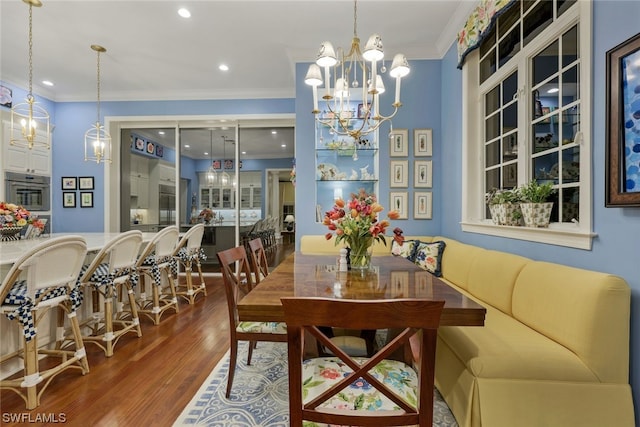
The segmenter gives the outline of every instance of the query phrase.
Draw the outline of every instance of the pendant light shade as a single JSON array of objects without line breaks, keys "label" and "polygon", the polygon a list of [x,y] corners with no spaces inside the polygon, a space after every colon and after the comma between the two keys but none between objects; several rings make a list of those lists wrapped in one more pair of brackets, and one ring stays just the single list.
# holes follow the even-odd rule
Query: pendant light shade
[{"label": "pendant light shade", "polygon": [[218,181],[217,173],[213,165],[213,130],[210,130],[210,143],[211,147],[210,154],[210,165],[206,175],[208,187],[212,187],[216,185]]},{"label": "pendant light shade", "polygon": [[50,118],[48,112],[36,102],[32,92],[32,82],[33,72],[32,49],[33,42],[32,33],[32,8],[42,6],[41,0],[22,0],[29,5],[28,50],[29,69],[28,84],[28,93],[25,102],[14,105],[11,110],[11,129],[10,144],[31,149],[35,147],[50,149]]},{"label": "pendant light shade", "polygon": [[230,176],[226,171],[224,168],[224,164],[226,160],[226,140],[225,136],[222,136],[223,142],[223,171],[220,176],[219,179],[220,186],[225,187],[229,186],[231,184],[231,180]]},{"label": "pendant light shade", "polygon": [[94,161],[100,163],[112,162],[111,150],[112,142],[111,136],[100,122],[100,54],[106,52],[105,48],[99,45],[91,45],[91,49],[97,53],[97,112],[95,124],[85,133],[84,144],[84,161]]}]

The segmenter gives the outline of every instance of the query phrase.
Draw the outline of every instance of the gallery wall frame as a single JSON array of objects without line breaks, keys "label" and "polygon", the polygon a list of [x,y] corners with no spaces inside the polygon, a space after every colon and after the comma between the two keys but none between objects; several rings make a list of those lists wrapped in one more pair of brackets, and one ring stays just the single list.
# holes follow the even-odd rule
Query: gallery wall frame
[{"label": "gallery wall frame", "polygon": [[408,129],[395,129],[390,132],[389,136],[390,140],[389,147],[390,145],[390,157],[408,157]]},{"label": "gallery wall frame", "polygon": [[89,191],[90,192],[82,192],[81,190],[80,195],[80,207],[83,208],[93,208],[94,204],[93,203],[93,192]]},{"label": "gallery wall frame", "polygon": [[432,188],[432,166],[433,162],[430,160],[414,160],[414,188]]},{"label": "gallery wall frame", "polygon": [[86,176],[84,177],[79,177],[79,189],[82,190],[94,190],[94,177],[92,176]]},{"label": "gallery wall frame", "polygon": [[390,188],[408,188],[408,160],[391,160],[390,163]]},{"label": "gallery wall frame", "polygon": [[634,36],[608,51],[606,55],[606,144],[605,207],[640,207],[640,177],[637,172],[637,166],[640,161],[640,153],[636,148],[637,144],[635,130],[640,128],[640,117],[632,106],[637,103],[638,94],[634,92],[636,85],[628,84],[632,78],[632,68],[638,68],[634,64],[640,63],[640,32]]},{"label": "gallery wall frame", "polygon": [[70,177],[66,176],[68,177],[62,177],[61,180],[61,186],[62,190],[77,190],[77,186],[78,180],[77,182],[77,177]]},{"label": "gallery wall frame", "polygon": [[408,192],[390,192],[389,194],[390,200],[389,205],[391,208],[391,210],[396,210],[399,215],[398,219],[408,219]]},{"label": "gallery wall frame", "polygon": [[63,208],[75,208],[76,206],[76,192],[74,191],[66,191],[62,193],[63,195]]},{"label": "gallery wall frame", "polygon": [[429,128],[425,129],[414,129],[414,157],[419,157],[432,156],[433,151],[432,134],[432,129]]},{"label": "gallery wall frame", "polygon": [[424,192],[414,192],[414,219],[432,219],[432,192]]}]

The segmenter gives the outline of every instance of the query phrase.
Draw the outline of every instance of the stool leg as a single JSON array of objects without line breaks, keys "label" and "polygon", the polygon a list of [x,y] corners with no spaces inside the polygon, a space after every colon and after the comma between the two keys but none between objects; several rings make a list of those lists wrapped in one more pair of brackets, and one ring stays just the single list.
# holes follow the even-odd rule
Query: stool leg
[{"label": "stool leg", "polygon": [[[37,391],[37,384],[40,382],[38,364],[37,339],[37,335],[28,341],[23,335],[24,361],[24,369],[25,377],[22,386],[26,388],[26,409],[30,410],[39,406],[39,401]],[[35,319],[36,314],[34,311],[33,315]]]}]

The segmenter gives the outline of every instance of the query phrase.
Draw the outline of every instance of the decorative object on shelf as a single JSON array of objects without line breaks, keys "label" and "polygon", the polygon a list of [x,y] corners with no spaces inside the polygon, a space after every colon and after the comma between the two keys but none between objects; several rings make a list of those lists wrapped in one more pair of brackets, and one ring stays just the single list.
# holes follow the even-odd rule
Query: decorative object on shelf
[{"label": "decorative object on shelf", "polygon": [[84,160],[87,161],[91,160],[100,163],[112,162],[111,153],[112,155],[112,139],[109,133],[100,122],[100,54],[106,52],[106,49],[102,46],[94,44],[89,47],[97,53],[97,112],[95,124],[85,133],[84,142]]},{"label": "decorative object on shelf", "polygon": [[294,161],[291,172],[290,173],[290,180],[292,183],[295,188],[296,182],[296,168],[295,161]]},{"label": "decorative object on shelf", "polygon": [[215,218],[215,213],[211,209],[205,208],[200,213],[198,217],[206,224],[210,224],[211,220]]},{"label": "decorative object on shelf", "polygon": [[535,179],[518,189],[521,198],[520,207],[525,226],[530,227],[548,227],[553,206],[553,202],[548,202],[549,198],[555,191],[551,183],[547,182],[540,185]]},{"label": "decorative object on shelf", "polygon": [[33,56],[32,51],[33,47],[32,26],[32,11],[33,7],[41,7],[43,3],[39,0],[22,0],[29,5],[29,18],[28,41],[29,50],[28,57],[29,65],[28,88],[28,93],[25,102],[13,105],[11,112],[11,131],[10,144],[25,147],[31,149],[35,146],[50,149],[50,118],[49,114],[41,105],[36,102],[32,92],[33,66]]},{"label": "decorative object on shelf", "polygon": [[290,214],[289,214],[285,217],[284,221],[287,225],[286,227],[287,231],[293,231],[294,227],[295,220],[294,215]]},{"label": "decorative object on shelf", "polygon": [[[341,198],[336,200],[332,210],[325,213],[323,223],[331,231],[325,235],[328,240],[332,238],[334,230],[336,235],[335,244],[343,243],[349,246],[350,250],[349,254],[351,269],[369,270],[371,260],[371,247],[376,240],[386,245],[385,233],[386,229],[390,224],[388,220],[378,220],[378,214],[384,210],[383,206],[378,203],[374,194],[367,194],[364,190],[360,190],[358,194],[352,194],[350,201],[346,202]],[[390,219],[398,219],[398,211],[390,210],[386,216]]]},{"label": "decorative object on shelf", "polygon": [[210,129],[210,165],[207,171],[206,177],[207,185],[210,188],[217,184],[218,180],[217,173],[214,167],[213,156],[213,129]]},{"label": "decorative object on shelf", "polygon": [[[329,41],[322,42],[315,64],[311,64],[305,78],[305,83],[312,86],[313,96],[313,112],[316,116],[316,120],[329,127],[337,134],[351,136],[356,142],[362,136],[377,131],[381,124],[392,119],[402,104],[400,100],[401,79],[408,74],[410,70],[406,57],[401,53],[394,56],[389,75],[396,80],[395,100],[392,106],[394,111],[386,117],[380,113],[379,96],[384,90],[383,80],[378,71],[378,64],[382,62],[381,73],[386,71],[383,60],[384,55],[381,37],[374,33],[368,40],[363,51],[360,50],[360,40],[357,34],[357,1],[354,1],[354,35],[348,52],[339,47],[336,51]],[[355,115],[351,108],[351,89],[357,90],[361,86],[362,107],[358,106],[357,116],[361,119],[355,126],[350,119]],[[325,93],[323,97],[326,106],[332,118],[320,118],[318,104],[318,87],[323,84],[323,80],[321,66],[324,70],[324,81]],[[333,76],[333,92],[331,77]]]},{"label": "decorative object on shelf", "polygon": [[390,149],[390,157],[408,157],[408,129],[396,129],[390,131],[389,135],[390,143],[389,145]]},{"label": "decorative object on shelf", "polygon": [[417,157],[432,156],[432,129],[414,129],[414,156]]},{"label": "decorative object on shelf", "polygon": [[4,241],[19,240],[20,233],[25,226],[31,225],[41,231],[44,229],[44,225],[37,217],[32,215],[29,211],[22,206],[10,203],[0,202],[0,241]]},{"label": "decorative object on shelf", "polygon": [[637,64],[640,63],[640,32],[634,36],[608,51],[606,55],[606,107],[607,111],[606,130],[606,184],[605,207],[640,207],[640,174],[637,166],[640,162],[640,144],[638,140],[638,130],[640,126],[640,115],[638,107],[640,95],[637,82],[638,68]]},{"label": "decorative object on shelf", "polygon": [[414,219],[432,219],[432,192],[414,192]]}]

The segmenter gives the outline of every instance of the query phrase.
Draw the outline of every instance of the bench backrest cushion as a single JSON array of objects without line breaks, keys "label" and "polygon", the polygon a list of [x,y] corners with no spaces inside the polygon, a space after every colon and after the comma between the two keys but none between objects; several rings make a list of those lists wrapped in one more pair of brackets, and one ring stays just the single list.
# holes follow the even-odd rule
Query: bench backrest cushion
[{"label": "bench backrest cushion", "polygon": [[573,351],[590,367],[602,382],[629,383],[630,288],[624,280],[618,276],[551,263],[533,261],[525,264],[516,280],[513,293],[512,306],[513,317]]},{"label": "bench backrest cushion", "polygon": [[468,291],[468,280],[471,267],[473,261],[479,258],[486,250],[475,246],[462,243],[458,241],[440,236],[435,236],[432,241],[444,241],[446,246],[442,256],[442,277],[448,281]]},{"label": "bench backrest cushion", "polygon": [[505,313],[511,315],[512,313],[512,294],[516,279],[525,264],[533,261],[524,257],[504,252],[489,250],[482,250],[479,255],[472,260],[468,281],[468,292]]}]

